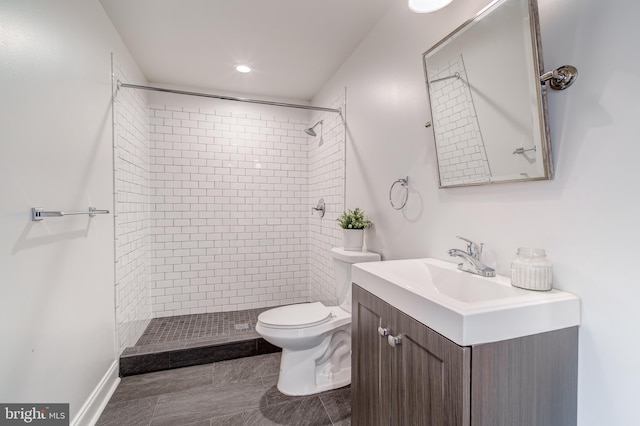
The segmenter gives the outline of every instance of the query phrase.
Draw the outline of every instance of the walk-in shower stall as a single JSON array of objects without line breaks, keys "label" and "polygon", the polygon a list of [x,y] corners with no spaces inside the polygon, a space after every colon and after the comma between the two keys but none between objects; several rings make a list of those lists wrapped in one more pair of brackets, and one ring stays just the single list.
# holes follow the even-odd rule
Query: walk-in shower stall
[{"label": "walk-in shower stall", "polygon": [[[196,342],[223,334],[251,332],[258,311],[273,306],[310,301],[335,303],[330,248],[341,243],[341,235],[334,220],[344,208],[345,152],[345,94],[338,94],[330,107],[315,107],[132,85],[114,61],[113,67],[114,185],[117,326],[120,352],[136,344],[155,345],[181,340]],[[327,214],[322,218],[312,210],[320,198],[324,199]],[[155,334],[140,338],[148,326]],[[311,132],[304,132],[318,122]]]}]

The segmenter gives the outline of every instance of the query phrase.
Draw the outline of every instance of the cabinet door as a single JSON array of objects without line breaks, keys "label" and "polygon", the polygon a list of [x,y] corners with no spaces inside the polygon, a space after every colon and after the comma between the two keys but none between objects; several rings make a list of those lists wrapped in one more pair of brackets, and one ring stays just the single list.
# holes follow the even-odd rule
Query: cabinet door
[{"label": "cabinet door", "polygon": [[395,377],[392,383],[392,425],[468,426],[470,422],[470,370],[471,348],[461,347],[440,335],[402,312],[396,310],[393,320],[395,329],[401,331],[401,343],[394,347],[393,366]]},{"label": "cabinet door", "polygon": [[492,343],[473,346],[472,377],[472,424],[479,426],[489,425],[504,426],[516,425],[523,426],[575,426],[577,422],[578,356],[578,327],[572,327],[544,333]]},{"label": "cabinet door", "polygon": [[386,343],[386,338],[378,335],[378,327],[388,328],[390,324],[386,323],[392,316],[391,307],[380,299],[357,286],[353,284],[352,323],[352,423],[356,426],[378,426],[390,424],[390,410],[391,398],[389,393],[390,377],[390,357],[392,348]]}]

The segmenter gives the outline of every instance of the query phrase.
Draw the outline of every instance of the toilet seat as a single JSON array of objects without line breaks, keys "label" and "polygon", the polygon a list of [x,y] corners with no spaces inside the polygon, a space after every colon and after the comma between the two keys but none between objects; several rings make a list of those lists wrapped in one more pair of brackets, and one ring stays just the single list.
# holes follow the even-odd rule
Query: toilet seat
[{"label": "toilet seat", "polygon": [[258,316],[258,320],[264,327],[282,329],[287,329],[308,328],[328,322],[332,316],[332,311],[320,302],[304,303],[279,307],[263,312]]}]

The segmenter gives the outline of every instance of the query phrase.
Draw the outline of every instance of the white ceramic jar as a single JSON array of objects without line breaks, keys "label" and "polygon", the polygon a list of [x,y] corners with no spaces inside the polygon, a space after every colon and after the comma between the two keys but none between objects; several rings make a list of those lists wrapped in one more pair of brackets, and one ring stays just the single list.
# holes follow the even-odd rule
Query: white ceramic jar
[{"label": "white ceramic jar", "polygon": [[552,289],[552,264],[546,257],[545,249],[533,248],[518,248],[516,259],[511,263],[511,284],[516,287],[530,290],[543,291],[548,291]]}]

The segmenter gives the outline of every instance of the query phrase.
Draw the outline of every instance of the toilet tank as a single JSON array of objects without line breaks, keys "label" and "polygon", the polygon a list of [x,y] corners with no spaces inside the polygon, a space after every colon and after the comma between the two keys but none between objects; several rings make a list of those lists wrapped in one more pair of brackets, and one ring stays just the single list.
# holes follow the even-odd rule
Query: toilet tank
[{"label": "toilet tank", "polygon": [[334,278],[335,294],[341,307],[351,313],[351,273],[352,265],[356,263],[379,261],[381,260],[380,254],[367,251],[356,251],[346,250],[341,247],[333,247],[331,251],[334,267]]}]

